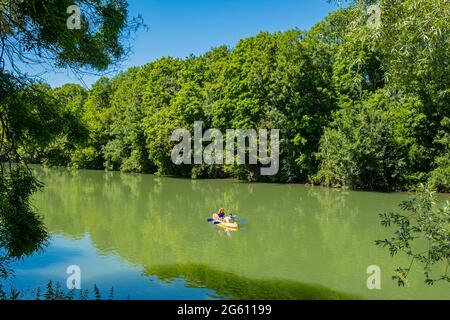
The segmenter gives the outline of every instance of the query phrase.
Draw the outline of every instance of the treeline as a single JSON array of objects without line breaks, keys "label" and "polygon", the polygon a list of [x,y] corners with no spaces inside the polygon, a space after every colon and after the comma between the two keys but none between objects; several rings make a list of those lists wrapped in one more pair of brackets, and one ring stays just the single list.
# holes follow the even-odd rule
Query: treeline
[{"label": "treeline", "polygon": [[[33,161],[52,165],[196,177],[235,177],[246,180],[288,182],[311,182],[328,186],[346,186],[354,189],[385,190],[413,189],[420,183],[426,182],[439,191],[450,191],[450,99],[449,38],[450,4],[444,0],[384,1],[380,2],[381,22],[378,27],[370,23],[366,8],[356,4],[337,10],[307,32],[296,30],[271,34],[265,32],[240,41],[233,50],[224,46],[213,49],[201,56],[191,56],[185,59],[163,58],[142,67],[132,68],[111,79],[101,77],[88,92],[79,85],[68,84],[56,89],[41,84],[35,87],[49,95],[49,105],[58,104],[64,129],[53,142],[38,145],[30,142],[21,153]],[[170,141],[171,131],[181,127],[193,130],[194,121],[204,121],[204,128],[228,129],[280,128],[280,172],[274,177],[260,177],[258,166],[174,165],[170,157],[174,143]]]}]

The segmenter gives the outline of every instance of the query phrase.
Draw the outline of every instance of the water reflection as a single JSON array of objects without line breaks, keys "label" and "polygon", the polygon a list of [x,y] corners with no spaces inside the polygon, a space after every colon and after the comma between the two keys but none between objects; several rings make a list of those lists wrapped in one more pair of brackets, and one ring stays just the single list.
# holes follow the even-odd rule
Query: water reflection
[{"label": "water reflection", "polygon": [[[51,232],[61,234],[68,239],[81,239],[88,234],[99,255],[115,254],[119,257],[146,270],[146,276],[154,275],[159,278],[182,277],[192,285],[207,287],[226,297],[258,297],[267,297],[266,291],[274,297],[304,298],[343,297],[382,298],[448,298],[448,288],[440,284],[431,288],[424,285],[419,271],[411,276],[411,288],[398,288],[390,279],[394,266],[409,262],[398,258],[394,261],[385,251],[373,245],[373,240],[385,237],[386,230],[379,227],[378,213],[393,210],[407,195],[360,192],[353,192],[289,185],[239,183],[232,180],[189,180],[138,175],[89,171],[45,170],[36,167],[36,173],[46,185],[45,191],[35,196],[35,202],[44,216],[46,224]],[[205,222],[220,206],[248,220],[243,229],[232,233]],[[368,291],[366,268],[374,263],[382,268],[383,291]],[[235,293],[229,288],[237,288]]]},{"label": "water reflection", "polygon": [[317,300],[356,299],[356,296],[335,291],[329,289],[321,286],[304,284],[290,280],[280,280],[250,279],[225,271],[219,271],[212,269],[204,265],[189,264],[185,265],[165,266],[158,266],[146,271],[148,275],[157,274],[160,279],[170,279],[184,278],[188,286],[199,288],[208,288],[214,290],[217,294],[216,298],[221,298],[239,300],[253,300],[257,299],[272,300],[288,300],[292,299]]}]

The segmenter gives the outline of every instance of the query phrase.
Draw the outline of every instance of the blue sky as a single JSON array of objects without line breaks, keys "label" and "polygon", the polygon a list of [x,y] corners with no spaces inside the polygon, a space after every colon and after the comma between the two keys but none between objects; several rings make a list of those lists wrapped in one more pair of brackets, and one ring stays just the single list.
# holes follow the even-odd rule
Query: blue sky
[{"label": "blue sky", "polygon": [[[257,34],[261,31],[273,32],[278,31],[283,31],[296,27],[305,31],[337,8],[335,4],[331,4],[324,0],[179,0],[129,0],[130,16],[142,15],[148,30],[143,29],[138,32],[131,44],[133,52],[120,68],[124,70],[132,66],[139,66],[165,56],[170,56],[183,58],[191,54],[201,54],[214,47],[224,44],[233,47],[240,39]],[[54,87],[70,82],[79,83],[78,79],[68,75],[66,71],[60,69],[58,72],[45,74],[45,79]],[[83,76],[86,85],[90,86],[99,77],[91,76]]]}]

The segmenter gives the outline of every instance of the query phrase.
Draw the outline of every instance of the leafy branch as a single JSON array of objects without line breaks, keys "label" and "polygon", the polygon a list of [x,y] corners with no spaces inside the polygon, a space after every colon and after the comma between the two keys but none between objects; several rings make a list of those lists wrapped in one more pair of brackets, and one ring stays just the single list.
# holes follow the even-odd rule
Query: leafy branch
[{"label": "leafy branch", "polygon": [[[391,255],[394,256],[400,253],[404,253],[411,258],[411,264],[407,267],[397,267],[392,278],[397,281],[399,286],[405,286],[407,283],[407,279],[412,267],[415,262],[419,263],[422,267],[423,273],[425,277],[425,283],[432,285],[438,281],[443,281],[450,282],[448,271],[450,263],[450,203],[448,200],[443,206],[439,206],[436,200],[435,193],[428,190],[425,186],[421,185],[416,195],[400,204],[401,213],[392,212],[380,214],[380,222],[383,227],[395,227],[394,235],[389,239],[376,240],[374,244],[388,249]],[[443,265],[445,266],[444,271],[439,275],[435,276],[435,271],[434,266],[438,267]]]}]

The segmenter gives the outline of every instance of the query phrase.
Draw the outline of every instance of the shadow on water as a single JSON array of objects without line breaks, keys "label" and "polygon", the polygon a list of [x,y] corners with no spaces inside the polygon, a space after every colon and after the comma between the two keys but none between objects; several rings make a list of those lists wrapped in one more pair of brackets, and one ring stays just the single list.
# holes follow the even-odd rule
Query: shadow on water
[{"label": "shadow on water", "polygon": [[280,280],[252,279],[234,274],[234,273],[215,270],[205,265],[191,264],[183,264],[185,265],[165,266],[158,266],[154,267],[150,270],[146,270],[146,275],[155,275],[161,280],[170,280],[178,278],[183,278],[188,286],[198,288],[207,288],[213,290],[218,294],[217,298],[237,300],[344,300],[354,300],[359,298],[357,296],[332,290],[322,286],[317,285],[305,284],[295,281],[289,280]]}]

